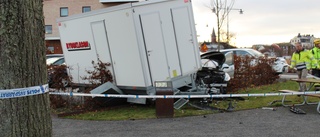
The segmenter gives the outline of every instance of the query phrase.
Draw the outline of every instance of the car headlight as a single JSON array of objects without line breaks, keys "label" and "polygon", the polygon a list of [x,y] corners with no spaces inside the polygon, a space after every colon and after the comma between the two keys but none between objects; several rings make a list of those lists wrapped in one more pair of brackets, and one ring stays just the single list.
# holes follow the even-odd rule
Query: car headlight
[{"label": "car headlight", "polygon": [[229,81],[231,78],[228,73],[225,73],[225,76],[224,81]]}]

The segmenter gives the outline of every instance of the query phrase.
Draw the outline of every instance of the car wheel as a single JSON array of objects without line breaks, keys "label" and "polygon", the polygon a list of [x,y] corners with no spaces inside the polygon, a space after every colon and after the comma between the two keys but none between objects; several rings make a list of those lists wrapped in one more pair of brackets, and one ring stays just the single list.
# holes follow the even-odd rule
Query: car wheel
[{"label": "car wheel", "polygon": [[286,65],[284,68],[283,66],[282,73],[288,73],[288,67]]},{"label": "car wheel", "polygon": [[63,87],[67,87],[69,85],[69,81],[65,79],[61,79],[61,83]]}]

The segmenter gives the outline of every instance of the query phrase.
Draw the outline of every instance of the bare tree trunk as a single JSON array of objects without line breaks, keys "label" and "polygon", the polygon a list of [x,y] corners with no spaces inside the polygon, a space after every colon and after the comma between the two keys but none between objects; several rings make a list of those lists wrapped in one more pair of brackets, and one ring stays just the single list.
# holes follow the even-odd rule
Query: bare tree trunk
[{"label": "bare tree trunk", "polygon": [[[217,20],[217,29],[218,35],[217,33],[218,43],[217,41],[218,47],[218,51],[220,51],[220,45],[221,39],[220,41],[221,33],[221,29],[224,23],[224,22],[228,15],[234,4],[235,0],[230,0],[230,2],[227,1],[229,0],[211,0],[211,7],[210,7],[213,12],[216,16]],[[228,40],[227,42],[229,42]]]},{"label": "bare tree trunk", "polygon": [[217,27],[218,31],[217,29],[218,33],[217,31],[218,35],[217,33],[218,38],[217,36],[218,40],[217,42],[218,46],[218,50],[219,52],[221,47],[220,46],[220,35],[221,31],[220,33],[221,29],[222,24],[221,26],[220,24],[220,20],[221,22],[220,18],[219,14],[220,16],[220,7],[219,2],[220,1],[216,0],[216,11],[217,21],[217,25],[218,29]]},{"label": "bare tree trunk", "polygon": [[[29,87],[47,84],[47,74],[45,59],[44,26],[43,7],[42,0],[0,0],[0,89],[11,89]],[[43,94],[16,98],[4,99],[0,99],[0,137],[48,137],[52,136],[52,128],[49,104],[49,94]]]}]

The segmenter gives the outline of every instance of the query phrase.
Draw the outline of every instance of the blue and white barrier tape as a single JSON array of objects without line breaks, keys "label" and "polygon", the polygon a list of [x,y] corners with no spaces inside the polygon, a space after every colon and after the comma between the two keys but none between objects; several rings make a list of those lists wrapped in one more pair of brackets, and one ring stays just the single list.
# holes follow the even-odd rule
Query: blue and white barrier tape
[{"label": "blue and white barrier tape", "polygon": [[123,98],[214,98],[233,97],[258,97],[275,96],[294,95],[301,95],[316,94],[320,94],[320,91],[310,91],[308,92],[303,92],[285,93],[266,93],[240,94],[228,94],[210,95],[129,95],[111,94],[95,94],[83,93],[65,92],[50,92],[50,95],[55,95],[74,96],[78,96],[97,97],[104,97]]},{"label": "blue and white barrier tape", "polygon": [[44,85],[36,86],[24,88],[13,89],[1,90],[0,91],[0,99],[13,98],[29,96],[41,94],[43,94],[50,91],[49,90],[48,84],[46,84]]}]

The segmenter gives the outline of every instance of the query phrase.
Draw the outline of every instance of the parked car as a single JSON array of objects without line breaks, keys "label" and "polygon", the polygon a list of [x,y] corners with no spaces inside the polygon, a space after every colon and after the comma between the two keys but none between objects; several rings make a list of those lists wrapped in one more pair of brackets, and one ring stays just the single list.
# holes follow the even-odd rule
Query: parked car
[{"label": "parked car", "polygon": [[64,55],[62,54],[47,54],[46,57],[47,59],[55,57],[64,57]]},{"label": "parked car", "polygon": [[52,57],[47,59],[46,60],[46,64],[49,65],[61,65],[65,63],[64,57]]},{"label": "parked car", "polygon": [[197,72],[197,76],[196,81],[197,84],[208,88],[210,92],[208,93],[213,94],[218,94],[222,93],[222,94],[226,93],[226,91],[227,85],[230,79],[230,77],[227,73],[222,70],[222,67],[225,61],[225,57],[223,53],[214,51],[215,52],[210,52],[202,54],[201,57],[202,69]]},{"label": "parked car", "polygon": [[65,62],[64,57],[51,57],[46,60],[48,67],[48,81],[49,87],[52,87],[54,85],[59,85],[63,87],[65,87],[69,85],[68,75],[67,73],[66,66]]},{"label": "parked car", "polygon": [[289,65],[286,60],[285,58],[281,57],[277,57],[275,61],[273,66],[272,66],[274,70],[278,73],[287,73],[289,69]]},{"label": "parked car", "polygon": [[[223,67],[225,68],[223,70],[229,74],[232,78],[234,75],[234,70],[233,55],[242,56],[248,56],[256,58],[264,57],[265,55],[258,51],[253,49],[227,49],[219,51],[223,53],[225,53],[224,54],[226,58],[226,62]],[[279,57],[277,57],[272,65],[272,67],[275,71],[277,73],[283,73],[288,72],[289,65],[287,64],[286,60]],[[254,64],[254,60],[252,63]]]}]

